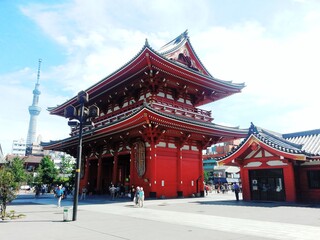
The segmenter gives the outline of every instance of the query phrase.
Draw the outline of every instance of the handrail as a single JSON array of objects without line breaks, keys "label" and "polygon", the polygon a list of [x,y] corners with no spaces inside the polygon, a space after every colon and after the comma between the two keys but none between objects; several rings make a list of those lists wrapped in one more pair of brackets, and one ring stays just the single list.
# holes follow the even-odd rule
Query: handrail
[{"label": "handrail", "polygon": [[156,103],[166,105],[180,109],[183,108],[181,109],[187,110],[191,112],[195,112],[201,114],[206,115],[209,117],[211,117],[211,111],[204,110],[190,106],[190,105],[183,103],[179,102],[178,104],[176,101],[169,99],[157,96],[156,98],[152,98],[152,103]]},{"label": "handrail", "polygon": [[[108,117],[101,119],[103,120],[98,121],[94,121],[94,127],[98,127],[106,124],[117,120],[127,116],[131,114],[140,109],[140,107],[136,107],[134,108],[129,110],[112,116],[109,115],[109,117],[107,114],[102,117],[106,116]],[[70,135],[72,136],[77,135],[79,130],[78,129],[74,129],[71,133]],[[93,127],[87,126],[83,128],[84,133],[85,132],[89,130]]]},{"label": "handrail", "polygon": [[156,105],[161,107],[165,110],[167,109],[171,109],[175,111],[180,111],[182,113],[186,113],[183,115],[187,114],[191,114],[195,116],[198,116],[202,118],[204,117],[207,118],[211,118],[210,114],[211,113],[207,111],[201,112],[200,113],[188,110],[182,109],[184,108],[179,108],[168,105],[166,105],[158,103],[153,103],[150,105]]},{"label": "handrail", "polygon": [[[186,117],[197,120],[200,120],[206,122],[210,122],[214,119],[211,116],[211,111],[208,111],[196,108],[192,108],[186,107],[186,104],[172,104],[171,100],[163,101],[157,101],[157,99],[152,99],[150,106],[156,110]],[[139,101],[131,105],[125,106],[126,111],[123,112],[123,108],[116,111],[99,117],[93,120],[95,128],[120,119],[129,115],[140,109],[143,101]],[[78,134],[78,129],[73,129],[69,135],[74,136]],[[94,127],[89,126],[85,126],[83,129],[84,133],[90,130]]]}]

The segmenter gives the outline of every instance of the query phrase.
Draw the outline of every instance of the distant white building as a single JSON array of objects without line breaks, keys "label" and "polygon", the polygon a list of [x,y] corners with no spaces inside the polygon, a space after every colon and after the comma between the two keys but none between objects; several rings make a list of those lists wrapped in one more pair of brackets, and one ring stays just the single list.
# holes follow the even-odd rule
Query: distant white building
[{"label": "distant white building", "polygon": [[13,140],[12,146],[11,155],[17,156],[36,155],[44,155],[43,148],[40,144],[41,140],[41,135],[39,135],[36,142],[33,143],[27,147],[27,145],[26,141],[22,138],[18,140]]},{"label": "distant white building", "polygon": [[[41,143],[34,143],[30,146],[28,151],[29,151],[27,155],[26,154],[27,145],[25,140],[24,139],[21,139],[17,140],[13,140],[12,149],[12,153],[6,157],[10,160],[14,158],[14,157],[18,157],[24,160],[25,165],[28,167],[28,170],[33,169],[38,166],[43,156],[50,156],[52,160],[57,167],[58,168],[60,168],[60,164],[63,157],[65,157],[69,156],[69,155],[63,152],[59,152],[50,150],[43,150],[43,147],[39,144]],[[1,153],[2,155],[1,144],[0,146],[0,165],[1,163]],[[41,140],[41,136],[40,139],[38,136],[38,140]],[[73,161],[75,160],[72,157]],[[3,159],[4,161],[4,156]]]},{"label": "distant white building", "polygon": [[22,138],[18,140],[13,140],[12,149],[11,154],[17,156],[25,156],[26,150],[26,141]]}]

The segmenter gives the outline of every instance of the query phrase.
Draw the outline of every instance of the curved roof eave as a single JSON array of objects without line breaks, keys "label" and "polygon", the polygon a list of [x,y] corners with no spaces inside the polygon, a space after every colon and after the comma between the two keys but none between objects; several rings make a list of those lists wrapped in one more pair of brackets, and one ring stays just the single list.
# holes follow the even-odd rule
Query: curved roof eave
[{"label": "curved roof eave", "polygon": [[[159,51],[154,51],[154,53],[163,58],[171,62],[176,65],[181,67],[196,74],[202,75],[205,77],[209,77],[209,79],[217,81],[221,83],[222,84],[228,84],[229,86],[233,86],[237,87],[241,89],[245,87],[245,83],[234,83],[231,81],[227,81],[216,78],[212,76],[201,61],[193,47],[190,41],[190,39],[188,35],[188,30],[186,30],[186,31],[162,47],[161,47]],[[181,65],[175,61],[169,59],[164,56],[167,55],[176,51],[186,44],[188,44],[188,45],[192,51],[192,52],[208,75],[203,74],[186,66]],[[170,48],[168,45],[172,45],[171,43],[177,41],[175,40],[181,37],[183,39],[176,45]],[[167,46],[168,49],[166,51],[162,51],[163,48],[164,50]]]},{"label": "curved roof eave", "polygon": [[[147,48],[151,50],[153,49],[149,46],[147,39],[145,42],[145,43],[139,52],[125,64],[121,67],[115,71],[105,77],[96,83],[85,90],[85,92],[89,92],[88,93],[92,92],[93,89],[98,87],[99,85],[103,84],[113,77],[120,73],[127,68],[137,60]],[[47,110],[51,112],[50,113],[54,112],[55,110],[62,107],[63,106],[67,106],[73,104],[75,104],[77,100],[77,96],[75,96],[65,102],[55,107],[48,107]]]},{"label": "curved roof eave", "polygon": [[257,127],[253,124],[252,122],[247,136],[239,145],[239,146],[232,151],[228,153],[224,156],[217,158],[224,164],[228,164],[245,152],[249,146],[253,141],[258,142],[271,152],[277,155],[282,156],[296,160],[305,160],[309,157],[312,157],[312,155],[302,150],[302,146],[298,144],[293,143],[286,140],[281,137],[281,134],[273,132]]},{"label": "curved roof eave", "polygon": [[[187,30],[181,34],[177,37],[172,40],[160,48],[158,52],[163,55],[166,55],[170,53],[174,52],[183,46],[189,38],[188,34],[188,30]],[[179,44],[174,44],[177,43]]]},{"label": "curved roof eave", "polygon": [[295,160],[306,161],[306,155],[302,152],[298,152],[294,153],[288,152],[283,149],[279,148],[275,148],[269,145],[262,141],[254,135],[252,133],[249,137],[245,138],[243,142],[235,149],[224,156],[217,158],[219,165],[227,165],[232,164],[235,159],[240,157],[250,146],[253,142],[256,142],[265,149],[270,152],[276,155],[285,157],[286,158]]},{"label": "curved roof eave", "polygon": [[[98,135],[105,134],[104,129],[115,129],[118,131],[123,125],[124,124],[131,125],[131,128],[135,126],[132,125],[132,119],[137,117],[142,114],[142,112],[146,110],[159,116],[164,117],[173,121],[178,122],[184,125],[186,124],[194,126],[196,128],[201,128],[203,132],[211,134],[215,133],[218,134],[224,133],[226,135],[234,136],[238,138],[242,138],[247,131],[247,129],[243,129],[228,127],[212,123],[208,123],[197,121],[190,119],[169,114],[164,113],[151,108],[148,104],[144,104],[138,109],[129,115],[125,117],[108,124],[103,125],[93,129],[93,130],[83,133],[83,138],[97,134],[95,137]],[[64,143],[74,141],[77,139],[77,136],[73,136],[68,138],[56,141],[52,141],[46,145],[46,149],[50,149],[50,146],[62,146]],[[211,130],[211,133],[207,132]]]},{"label": "curved roof eave", "polygon": [[[96,91],[102,85],[108,82],[112,78],[116,79],[121,76],[116,76],[127,69],[130,69],[135,62],[139,60],[144,52],[148,50],[163,61],[173,65],[195,75],[194,78],[200,77],[204,80],[206,80],[208,84],[216,83],[217,84],[222,86],[220,87],[225,87],[229,89],[236,89],[235,93],[241,91],[245,87],[245,83],[233,83],[232,81],[228,81],[217,79],[211,76],[212,75],[208,76],[185,66],[182,66],[174,61],[170,60],[163,56],[158,52],[151,48],[147,40],[146,41],[142,48],[134,57],[121,67],[98,82],[85,90],[89,95]],[[77,96],[74,97],[63,103],[55,107],[48,107],[47,109],[51,114],[55,114],[65,108],[69,105],[77,105]],[[147,67],[147,62],[146,65]]]},{"label": "curved roof eave", "polygon": [[[188,75],[194,78],[195,79],[200,79],[205,81],[207,82],[202,82],[200,83],[204,86],[210,87],[206,85],[209,85],[216,84],[221,87],[229,90],[233,89],[236,90],[232,93],[236,93],[239,92],[245,87],[245,83],[234,83],[231,81],[227,81],[215,78],[211,76],[206,75],[200,72],[188,67],[173,60],[171,60],[163,56],[156,52],[157,51],[152,50],[152,53],[156,55],[155,56],[171,65],[173,65],[179,68],[184,71],[186,71],[184,75]],[[193,83],[197,84],[196,82]],[[199,82],[198,85],[200,84]]]}]

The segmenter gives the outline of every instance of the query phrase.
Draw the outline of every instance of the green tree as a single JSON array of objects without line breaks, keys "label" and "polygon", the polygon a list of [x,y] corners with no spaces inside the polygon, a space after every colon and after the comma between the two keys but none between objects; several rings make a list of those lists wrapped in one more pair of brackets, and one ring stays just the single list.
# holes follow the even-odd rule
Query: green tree
[{"label": "green tree", "polygon": [[27,184],[28,185],[32,185],[30,186],[34,185],[34,173],[32,172],[28,173],[27,171],[26,176],[26,180],[25,180]]},{"label": "green tree", "polygon": [[24,164],[23,160],[18,157],[16,157],[8,164],[10,165],[10,169],[13,175],[14,179],[14,180],[17,184],[17,188],[18,187],[24,182],[27,180],[27,176],[26,172],[24,168]]},{"label": "green tree", "polygon": [[75,183],[75,179],[76,167],[76,163],[74,163],[72,167],[72,169],[71,174],[69,178],[69,182],[70,186],[72,186],[74,189]]},{"label": "green tree", "polygon": [[58,183],[68,187],[73,188],[74,182],[74,178],[75,160],[69,155],[65,156],[64,155],[61,159],[59,173],[60,171],[60,176],[58,180],[57,181]]},{"label": "green tree", "polygon": [[60,163],[60,173],[66,175],[68,175],[72,173],[73,167],[73,166],[75,163],[74,159],[70,156],[63,156]]},{"label": "green tree", "polygon": [[16,190],[18,187],[18,183],[14,181],[15,177],[10,168],[6,167],[4,167],[0,169],[0,198],[1,212],[1,216],[2,220],[4,220],[6,216],[6,210],[7,204],[16,198]]},{"label": "green tree", "polygon": [[54,183],[58,175],[58,171],[55,166],[54,162],[51,160],[50,156],[44,156],[41,161],[38,168],[38,173],[36,178],[39,185],[40,184],[50,184]]}]

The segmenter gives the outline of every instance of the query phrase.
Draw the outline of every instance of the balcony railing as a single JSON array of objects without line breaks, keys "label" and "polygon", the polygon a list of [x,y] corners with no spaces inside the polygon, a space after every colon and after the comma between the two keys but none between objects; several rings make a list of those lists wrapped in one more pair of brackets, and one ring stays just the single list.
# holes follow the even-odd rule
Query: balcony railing
[{"label": "balcony railing", "polygon": [[[108,114],[107,114],[96,119],[95,118],[94,125],[95,126],[86,126],[83,128],[83,132],[86,132],[92,130],[90,129],[101,127],[101,126],[109,124],[120,119],[128,116],[132,114],[140,109],[140,107],[137,107],[133,108],[127,109],[127,111],[121,112],[122,111],[118,111]],[[70,135],[73,136],[77,135],[79,134],[79,130],[77,129],[73,129]]]},{"label": "balcony railing", "polygon": [[150,104],[154,109],[167,113],[172,114],[176,114],[174,115],[181,116],[191,118],[195,120],[207,122],[211,122],[213,119],[211,116],[211,111],[202,110],[197,108],[193,108],[188,106],[185,105],[187,104],[173,104],[175,105],[165,102],[158,102],[158,101]]},{"label": "balcony railing", "polygon": [[[202,110],[197,108],[192,108],[186,104],[174,103],[174,104],[169,101],[156,101],[152,100],[149,104],[153,109],[166,113],[173,114],[179,116],[190,118],[199,121],[210,122],[214,119],[211,116],[211,111]],[[128,116],[139,110],[144,101],[140,101],[133,104],[127,106],[111,113],[106,114],[95,119],[94,122],[94,126],[86,126],[83,128],[83,132],[91,131],[91,129],[103,126],[119,120]],[[72,129],[70,136],[75,136],[79,133],[78,129]]]}]

